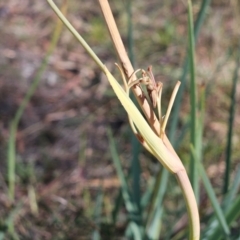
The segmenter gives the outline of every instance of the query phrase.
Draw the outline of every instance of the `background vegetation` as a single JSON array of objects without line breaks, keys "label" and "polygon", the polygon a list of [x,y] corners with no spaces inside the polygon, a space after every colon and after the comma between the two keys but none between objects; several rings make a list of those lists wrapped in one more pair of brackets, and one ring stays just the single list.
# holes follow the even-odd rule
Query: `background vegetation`
[{"label": "background vegetation", "polygon": [[[98,239],[122,239],[134,230],[126,231],[130,219],[128,207],[119,190],[123,184],[116,171],[119,162],[113,157],[116,150],[124,173],[128,178],[128,189],[131,193],[131,202],[142,207],[141,216],[155,208],[145,203],[152,203],[160,184],[167,187],[166,195],[159,195],[163,202],[164,210],[160,212],[157,229],[161,229],[161,239],[185,239],[187,222],[184,201],[174,178],[169,177],[166,185],[161,180],[163,175],[161,165],[138,145],[131,134],[126,113],[115,96],[107,81],[98,68],[68,31],[60,26],[55,15],[44,0],[39,2],[10,0],[0,5],[0,136],[0,239]],[[205,96],[202,106],[204,118],[201,158],[222,209],[233,210],[236,214],[231,221],[227,219],[230,233],[228,237],[224,235],[224,229],[217,237],[209,234],[213,239],[238,239],[240,222],[237,210],[232,208],[239,198],[239,167],[240,155],[239,146],[240,122],[238,73],[239,65],[239,20],[240,7],[237,0],[213,0],[208,2],[204,19],[196,43],[196,76],[198,96]],[[163,106],[167,106],[172,89],[178,79],[182,80],[186,58],[188,54],[187,5],[186,1],[133,1],[130,7],[126,1],[110,1],[120,31],[136,68],[146,68],[151,64],[157,80],[163,82]],[[118,79],[122,79],[113,63],[118,62],[98,4],[93,1],[68,1],[67,17]],[[188,170],[190,163],[190,135],[188,126],[190,117],[190,84],[187,78],[177,123],[177,130],[169,135]],[[214,212],[209,195],[201,181],[199,185],[199,205],[203,235],[214,225]],[[33,95],[22,114],[16,115],[30,88]],[[193,4],[193,14],[196,19],[204,1],[196,0]],[[106,131],[110,126],[112,130],[115,143],[111,141],[111,149]],[[129,24],[129,8],[133,13]],[[65,5],[58,1],[58,5],[64,10]],[[201,94],[202,89],[206,89],[205,94]],[[167,132],[171,132],[171,123]]]}]

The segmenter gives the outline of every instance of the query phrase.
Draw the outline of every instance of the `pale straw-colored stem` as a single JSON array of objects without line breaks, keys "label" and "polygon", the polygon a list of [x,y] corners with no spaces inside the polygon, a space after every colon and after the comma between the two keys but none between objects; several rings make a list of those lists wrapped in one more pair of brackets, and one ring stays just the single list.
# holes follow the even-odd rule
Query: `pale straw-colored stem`
[{"label": "pale straw-colored stem", "polygon": [[80,35],[67,19],[65,17],[59,9],[52,0],[47,0],[47,1],[51,7],[64,24],[69,30],[76,38],[82,45],[84,48],[96,63],[101,69],[104,73],[105,71],[105,67],[101,60],[98,57],[93,51],[83,38]]},{"label": "pale straw-colored stem", "polygon": [[190,233],[189,240],[199,240],[200,236],[200,231],[199,216],[198,209],[194,193],[190,182],[187,174],[185,170],[182,170],[174,174],[176,177],[182,190],[186,203],[188,213],[189,221],[190,227],[189,225]]},{"label": "pale straw-colored stem", "polygon": [[107,0],[99,0],[99,1],[101,8],[103,14],[108,27],[109,32],[113,42],[115,48],[119,58],[121,62],[121,65],[127,78],[129,78],[132,74],[134,71],[133,67],[126,52],[125,48],[123,43],[119,32],[114,19],[111,9]]},{"label": "pale straw-colored stem", "polygon": [[[132,74],[134,71],[133,67],[130,61],[125,48],[124,46],[117,27],[112,13],[111,9],[107,0],[99,0],[100,5],[106,22],[108,27],[109,32],[117,52],[119,58],[121,63],[121,65],[125,74],[128,79]],[[154,131],[157,135],[159,132],[159,122],[155,114],[152,110],[147,100],[140,87],[136,85],[132,89],[134,94],[148,121],[153,128]],[[136,77],[134,77],[133,80],[136,80]]]},{"label": "pale straw-colored stem", "polygon": [[[110,8],[109,4],[107,0],[99,0],[100,5],[112,39],[125,74],[128,79],[134,71],[134,70],[126,52],[125,48],[123,44],[117,27]],[[183,192],[187,207],[189,216],[190,228],[190,240],[198,240],[200,236],[200,230],[198,210],[196,202],[192,188],[185,170],[181,170],[175,174],[178,180],[180,185]],[[160,124],[161,120],[158,120],[155,114],[152,110],[149,104],[140,87],[134,85],[133,91],[148,121],[157,135],[159,134]],[[165,145],[174,156],[178,158],[176,153],[167,137],[163,132],[162,139]],[[166,125],[173,103],[174,102],[170,101],[167,112],[166,117],[164,120],[164,131],[166,126]],[[172,95],[171,100],[174,100],[175,97],[180,84],[180,82],[178,82],[174,90]]]}]

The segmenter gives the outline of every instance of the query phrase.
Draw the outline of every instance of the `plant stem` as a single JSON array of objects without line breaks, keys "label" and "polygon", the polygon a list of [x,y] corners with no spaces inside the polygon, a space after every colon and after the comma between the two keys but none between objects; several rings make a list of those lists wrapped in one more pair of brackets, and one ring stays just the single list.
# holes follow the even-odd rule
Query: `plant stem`
[{"label": "plant stem", "polygon": [[[17,110],[17,111],[10,125],[10,134],[8,146],[8,174],[9,188],[8,195],[10,200],[12,201],[14,200],[15,182],[15,174],[16,152],[16,135],[19,122],[28,103],[35,92],[40,82],[42,75],[47,67],[49,58],[53,52],[56,46],[60,36],[62,29],[62,25],[61,21],[57,18],[57,24],[51,39],[50,45],[44,58],[39,69],[38,70],[36,75],[25,96]],[[67,9],[67,0],[63,0],[62,7],[62,11],[66,13]]]},{"label": "plant stem", "polygon": [[235,111],[236,101],[236,96],[235,98],[236,93],[238,76],[238,72],[240,67],[240,41],[239,44],[236,62],[236,66],[234,74],[232,81],[233,82],[232,86],[231,95],[231,104],[229,113],[228,132],[227,142],[226,153],[225,165],[226,165],[225,169],[224,184],[223,189],[223,193],[226,194],[228,190],[230,179],[230,171],[231,161],[232,143],[233,127]]},{"label": "plant stem", "polygon": [[178,181],[183,193],[185,199],[188,212],[189,221],[190,225],[190,235],[189,239],[192,240],[198,240],[200,237],[200,233],[199,216],[198,209],[193,190],[190,182],[186,172],[185,170],[178,171],[175,175]]},{"label": "plant stem", "polygon": [[[99,0],[100,5],[104,16],[112,39],[120,60],[125,73],[127,77],[131,77],[130,76],[134,71],[134,70],[127,55],[119,33],[109,5],[107,0]],[[200,233],[199,217],[198,212],[196,201],[193,192],[192,188],[185,170],[182,172],[176,174],[177,178],[183,191],[188,210],[190,223],[190,229],[191,235],[195,237],[189,239],[199,239]],[[159,127],[159,123],[157,120],[156,116],[153,112],[148,103],[147,100],[142,98],[143,94],[139,95],[137,88],[133,88],[133,91],[143,111],[150,122],[152,122],[152,126],[154,126],[154,131],[158,132]],[[163,141],[166,146],[173,154],[173,155],[178,157],[176,153],[168,139],[164,134]],[[143,92],[139,88],[140,93]]]},{"label": "plant stem", "polygon": [[[111,9],[107,0],[99,0],[100,5],[111,37],[117,53],[121,63],[121,65],[128,80],[134,71],[134,69],[130,61],[120,35],[116,24],[112,13]],[[157,118],[155,114],[152,110],[149,104],[140,87],[136,85],[132,89],[135,96],[148,121],[153,128],[154,131],[157,135],[159,131],[159,123]],[[135,76],[133,76],[133,80],[137,80]]]},{"label": "plant stem", "polygon": [[76,30],[65,17],[58,8],[52,0],[47,0],[47,1],[51,7],[64,24],[69,30],[76,38],[82,45],[84,48],[96,63],[101,69],[104,73],[105,71],[105,67],[101,60],[98,57],[93,51],[83,38],[80,36]]},{"label": "plant stem", "polygon": [[[191,142],[195,149],[196,146],[197,138],[196,132],[197,122],[197,93],[196,89],[195,68],[195,43],[194,36],[193,23],[192,8],[192,4],[191,0],[188,0],[188,26],[189,44],[189,48],[190,70],[190,90],[191,116]],[[197,199],[197,201],[199,197],[198,182],[198,174],[196,164],[194,160],[194,158],[191,153],[190,170],[190,179]]]},{"label": "plant stem", "polygon": [[[184,62],[183,67],[183,72],[181,78],[180,76],[181,85],[177,94],[173,111],[172,116],[171,127],[169,133],[169,138],[173,143],[175,140],[175,136],[174,136],[179,120],[179,113],[184,92],[186,84],[186,79],[188,71],[189,63],[189,56],[187,55]],[[211,2],[211,0],[203,0],[201,6],[201,8],[198,14],[197,19],[194,26],[194,36],[195,40],[198,38],[200,30],[205,19],[207,11],[207,9]]]}]

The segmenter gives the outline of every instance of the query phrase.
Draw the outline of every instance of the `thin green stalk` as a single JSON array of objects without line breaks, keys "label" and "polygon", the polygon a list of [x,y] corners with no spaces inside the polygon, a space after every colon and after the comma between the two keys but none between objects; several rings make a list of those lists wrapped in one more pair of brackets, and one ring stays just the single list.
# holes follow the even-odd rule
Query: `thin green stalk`
[{"label": "thin green stalk", "polygon": [[[229,210],[226,212],[225,217],[228,225],[231,226],[229,225],[238,218],[239,218],[240,214],[240,194],[235,200],[235,201],[231,203]],[[218,226],[212,231],[210,235],[203,239],[204,240],[218,240],[222,239],[222,227],[219,223]]]},{"label": "thin green stalk", "polygon": [[11,202],[12,201],[14,200],[15,186],[15,164],[16,166],[15,159],[15,146],[16,128],[13,121],[10,125],[10,133],[8,145],[8,183],[8,196]]},{"label": "thin green stalk", "polygon": [[104,73],[105,71],[105,67],[101,60],[98,57],[93,51],[87,43],[80,35],[71,24],[65,17],[58,8],[52,0],[47,0],[47,1],[51,7],[64,24],[68,29],[80,43],[92,58],[101,69]]},{"label": "thin green stalk", "polygon": [[129,188],[127,184],[127,179],[124,174],[123,171],[119,157],[113,137],[110,129],[108,129],[109,146],[111,154],[117,173],[118,177],[120,180],[121,184],[122,194],[124,201],[125,205],[129,215],[129,219],[137,223],[141,223],[141,219],[139,219],[138,207],[137,206],[132,200],[130,194]]},{"label": "thin green stalk", "polygon": [[191,147],[191,151],[193,155],[195,161],[196,161],[198,169],[201,175],[204,186],[207,192],[209,198],[211,202],[216,215],[218,219],[219,223],[225,234],[227,237],[230,233],[230,231],[227,223],[222,210],[220,206],[211,184],[204,168],[202,164],[199,160],[196,154],[196,152],[192,144]]},{"label": "thin green stalk", "polygon": [[136,138],[134,134],[132,133],[131,141],[132,151],[132,163],[131,168],[132,182],[133,180],[132,186],[133,200],[136,204],[138,208],[139,213],[141,216],[141,205],[140,207],[141,195],[140,182],[141,168],[139,159],[139,155],[141,147],[140,143],[139,142]]},{"label": "thin green stalk", "polygon": [[112,222],[114,227],[116,226],[117,218],[117,216],[119,212],[123,202],[122,191],[122,190],[120,187],[118,194],[116,198],[115,197],[114,207],[112,211]]},{"label": "thin green stalk", "polygon": [[131,223],[129,223],[125,233],[125,235],[127,238],[128,239],[142,240],[143,239],[142,236],[141,230],[140,232],[138,225],[135,222],[131,221],[129,222]]},{"label": "thin green stalk", "polygon": [[[186,78],[188,71],[189,64],[188,55],[187,55],[183,65],[183,72],[181,77],[180,78],[181,80],[181,84],[178,93],[176,97],[175,102],[172,113],[171,122],[169,132],[169,139],[173,146],[175,148],[177,143],[176,138],[176,132],[179,120],[179,114],[182,101],[182,99],[186,84]],[[211,2],[211,0],[203,0],[202,3],[200,10],[198,14],[194,29],[195,40],[197,40],[201,28],[204,21],[206,17],[206,11]],[[161,174],[161,182],[168,182],[169,174],[169,172],[165,169],[163,169],[162,175],[159,170],[159,175]],[[161,184],[160,188],[159,189],[162,193],[162,198],[163,200],[167,189],[167,184]],[[162,205],[162,202],[159,202],[159,205]]]},{"label": "thin green stalk", "polygon": [[135,61],[134,56],[133,46],[134,46],[133,38],[133,34],[132,19],[132,0],[128,0],[127,3],[127,7],[128,23],[128,31],[127,29],[128,35],[127,33],[128,39],[128,44],[129,58],[133,66],[134,66]]},{"label": "thin green stalk", "polygon": [[14,227],[14,221],[16,217],[19,213],[22,208],[23,203],[22,202],[21,200],[12,211],[11,210],[8,216],[5,221],[6,227],[7,225],[7,231],[12,238],[14,240],[19,240],[18,234],[15,232]]},{"label": "thin green stalk", "polygon": [[101,239],[100,232],[100,227],[102,210],[103,200],[103,191],[102,186],[99,190],[98,195],[96,201],[94,212],[94,221],[96,228],[93,232],[92,235],[92,240],[99,240]]},{"label": "thin green stalk", "polygon": [[232,150],[232,143],[233,127],[235,111],[236,101],[236,96],[235,98],[236,93],[238,76],[238,72],[240,67],[240,42],[237,56],[236,61],[236,67],[233,78],[232,82],[231,100],[231,104],[229,114],[228,130],[227,143],[226,151],[225,168],[224,184],[223,189],[223,194],[226,194],[228,190],[229,186],[230,178],[231,156]]},{"label": "thin green stalk", "polygon": [[[196,133],[197,121],[196,117],[197,113],[197,93],[196,89],[195,70],[195,45],[194,36],[193,23],[192,8],[192,4],[191,0],[188,0],[188,26],[189,44],[189,48],[190,70],[190,100],[191,110],[190,114],[191,118],[191,143],[194,147],[195,148],[196,147],[197,137]],[[191,156],[190,167],[190,178],[194,191],[197,201],[199,198],[198,174],[197,169],[193,156]]]},{"label": "thin green stalk", "polygon": [[206,90],[205,85],[203,85],[200,87],[200,91],[199,114],[197,129],[197,140],[196,149],[197,155],[199,160],[202,161],[203,143],[203,131],[204,127],[205,109],[205,100]]},{"label": "thin green stalk", "polygon": [[147,235],[148,239],[159,239],[161,230],[162,222],[161,220],[163,215],[163,208],[159,205],[158,205],[154,213],[154,215],[152,221],[147,230],[148,230]]},{"label": "thin green stalk", "polygon": [[155,188],[156,176],[153,176],[149,178],[147,184],[146,190],[143,195],[141,199],[141,207],[143,210],[143,218],[145,219],[147,215],[147,207],[149,204],[151,200],[152,194],[153,193]]},{"label": "thin green stalk", "polygon": [[[139,155],[141,148],[141,146],[139,142],[136,138],[133,132],[131,130],[131,136],[132,156],[132,164],[131,169],[133,184],[133,199],[137,206],[138,206],[139,214],[141,214],[141,209],[140,205],[141,197],[140,182],[141,168],[139,159]],[[134,66],[134,61],[133,42],[133,38],[132,17],[132,0],[128,0],[126,8],[127,12],[128,24],[127,36],[128,42],[128,46],[129,58],[133,66]],[[135,102],[136,102],[135,98],[131,96],[131,99]]]},{"label": "thin green stalk", "polygon": [[[186,84],[186,79],[188,71],[189,65],[189,57],[187,54],[183,66],[183,72],[181,78],[180,76],[181,83],[177,96],[176,96],[174,108],[172,114],[171,129],[170,127],[169,138],[172,144],[175,138],[175,134],[179,120],[179,114],[182,101],[182,99]],[[207,9],[211,2],[211,0],[203,0],[202,3],[200,10],[198,14],[197,19],[194,26],[194,37],[195,41],[198,39],[199,33],[206,16]]]},{"label": "thin green stalk", "polygon": [[[58,42],[60,35],[62,31],[62,23],[57,18],[57,24],[51,39],[50,45],[45,56],[41,65],[37,73],[35,78],[34,78],[33,82],[25,96],[14,118],[14,122],[18,125],[18,123],[30,99],[33,95],[36,90],[37,86],[38,86],[42,76],[48,64],[49,58],[52,54]],[[65,0],[63,7],[66,8],[67,1]],[[66,12],[66,10],[63,10],[63,12]]]},{"label": "thin green stalk", "polygon": [[222,206],[225,212],[226,211],[227,211],[230,206],[229,202],[230,203],[233,202],[237,195],[239,187],[240,187],[240,164],[238,164],[237,170],[235,174],[235,178],[233,180],[232,185],[227,194],[228,195],[225,195]]},{"label": "thin green stalk", "polygon": [[[186,84],[186,78],[188,71],[189,63],[188,56],[187,54],[183,67],[183,72],[181,78],[181,84],[178,93],[176,97],[175,102],[172,113],[172,118],[169,131],[169,139],[173,146],[174,147],[177,145],[176,136],[175,136],[179,119],[179,115],[182,99]],[[194,28],[194,32],[195,40],[198,38],[200,30],[205,19],[206,15],[206,11],[211,2],[211,0],[203,0],[202,3],[200,10],[198,14],[196,22]],[[165,169],[163,169],[162,175],[160,170],[158,174],[159,176],[161,173],[161,182],[165,182],[166,184],[161,184],[161,185],[158,191],[162,193],[162,199],[163,201],[167,188],[167,184],[168,180],[169,176],[169,172]],[[162,205],[162,200],[160,203],[159,201],[159,205]]]},{"label": "thin green stalk", "polygon": [[[238,191],[240,184],[240,165],[239,165],[235,174],[232,185],[230,189],[223,199],[222,208],[225,215],[230,211],[235,200],[238,196]],[[222,232],[222,228],[221,228],[218,220],[214,214],[209,221],[206,228],[205,229],[203,237],[203,240],[209,240],[209,236],[215,232],[216,231]],[[240,210],[240,208],[238,208],[236,213],[234,214],[239,214]],[[228,219],[225,220],[228,222]]]},{"label": "thin green stalk", "polygon": [[[164,193],[164,188],[161,187],[162,185],[167,186],[167,182],[162,182],[162,180],[168,181],[167,180],[167,179],[158,174],[156,177],[156,182],[155,180],[153,195],[151,200],[148,214],[146,222],[146,233],[150,240],[151,239],[158,239],[160,235],[161,218],[162,218],[163,209],[159,203],[161,203],[163,201]],[[163,173],[165,172],[163,168],[161,172]],[[155,226],[154,229],[153,231],[153,226]]]},{"label": "thin green stalk", "polygon": [[[49,58],[53,52],[56,46],[61,33],[62,27],[62,23],[61,23],[58,18],[57,23],[50,44],[49,48],[35,77],[25,96],[18,109],[10,125],[10,134],[8,146],[8,172],[9,190],[8,192],[9,198],[12,202],[14,200],[15,184],[15,179],[16,147],[16,134],[18,125],[21,118],[26,107],[37,88],[41,79],[42,75],[47,67]],[[63,12],[66,12],[67,6],[67,2],[68,1],[64,0],[63,7]]]},{"label": "thin green stalk", "polygon": [[[190,29],[190,37],[191,55],[190,54],[191,59],[190,60],[192,64],[191,70],[192,74],[192,76],[195,76],[194,71],[195,73],[194,64],[194,51],[192,51],[194,48],[193,26],[192,16],[189,16],[190,14],[187,16],[192,19],[189,19]],[[164,194],[166,191],[167,187],[167,181],[169,174],[164,168],[162,175],[162,182],[165,182],[166,184],[161,184],[161,188],[159,189],[162,193],[162,198],[160,202],[160,204],[163,199]],[[173,124],[172,126],[171,124],[170,135],[170,140],[172,140],[173,142],[174,137],[173,133],[177,131],[176,130],[177,125]],[[196,122],[194,122],[194,141],[196,141],[196,135],[195,137],[196,127]],[[188,60],[186,60],[184,70],[188,68]],[[201,20],[204,12],[204,11],[202,10],[201,12],[200,10]],[[195,187],[195,191],[198,186],[198,181],[194,181],[196,182]],[[180,106],[178,101],[176,99],[176,103],[179,107]],[[196,90],[195,84],[191,87]],[[177,112],[176,107],[174,110],[175,114]],[[195,102],[194,104],[196,105],[196,99],[192,100]],[[196,81],[194,80],[196,79],[192,78],[193,80],[192,84],[193,83]],[[202,23],[202,20],[198,22],[198,24]],[[193,228],[194,227],[194,223],[191,227]],[[204,5],[204,10],[206,7],[206,5]],[[196,112],[195,114],[193,110],[193,112],[196,117]],[[183,77],[184,80],[186,76]],[[191,11],[190,9],[189,14]],[[179,95],[178,93],[177,97]],[[175,118],[178,119],[178,117]]]}]

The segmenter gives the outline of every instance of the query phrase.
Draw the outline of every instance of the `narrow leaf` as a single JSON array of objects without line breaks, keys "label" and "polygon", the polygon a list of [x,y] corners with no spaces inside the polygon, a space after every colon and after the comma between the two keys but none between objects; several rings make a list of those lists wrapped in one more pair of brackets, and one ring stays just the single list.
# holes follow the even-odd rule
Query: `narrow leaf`
[{"label": "narrow leaf", "polygon": [[229,112],[228,135],[227,138],[226,157],[225,162],[226,169],[225,167],[225,175],[224,180],[223,193],[227,193],[229,185],[230,177],[231,157],[232,147],[232,143],[233,127],[235,111],[236,101],[236,96],[237,87],[238,73],[240,66],[240,41],[239,43],[239,47],[237,56],[236,61],[236,66],[232,82],[231,100],[231,104]]},{"label": "narrow leaf", "polygon": [[[230,208],[225,215],[226,220],[228,225],[230,226],[240,215],[240,196],[238,196],[232,204],[231,202]],[[218,224],[213,230],[212,228],[211,234],[210,234],[203,238],[203,240],[220,240],[222,236],[222,227]]]},{"label": "narrow leaf", "polygon": [[137,210],[137,209],[136,205],[134,205],[131,199],[129,188],[127,184],[126,178],[123,172],[123,171],[119,157],[117,151],[112,135],[111,131],[109,129],[108,131],[109,145],[112,158],[117,172],[118,178],[120,179],[123,197],[125,203],[126,209],[127,209],[129,213],[136,214]]},{"label": "narrow leaf", "polygon": [[218,219],[219,223],[227,237],[230,233],[230,231],[227,223],[222,210],[220,206],[211,184],[209,179],[202,164],[198,159],[196,155],[196,153],[192,145],[191,146],[191,150],[195,159],[195,160],[198,164],[198,168],[200,172],[203,182],[205,188],[207,192],[209,198],[211,202],[213,208]]},{"label": "narrow leaf", "polygon": [[[196,148],[197,137],[196,133],[197,121],[196,117],[197,111],[197,94],[196,90],[195,69],[195,42],[194,37],[193,22],[192,9],[192,5],[191,0],[188,0],[188,28],[189,42],[189,46],[190,78],[190,98],[191,114],[190,112],[191,118],[191,144]],[[199,198],[198,179],[198,174],[195,162],[193,156],[191,156],[190,167],[190,178],[193,188],[195,194],[197,199]]]}]

